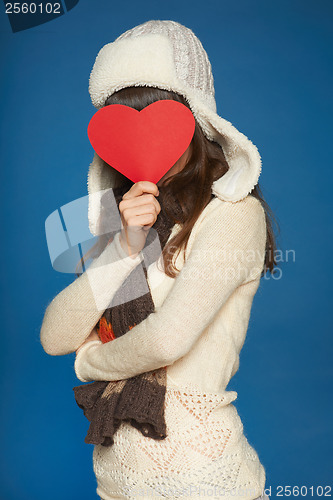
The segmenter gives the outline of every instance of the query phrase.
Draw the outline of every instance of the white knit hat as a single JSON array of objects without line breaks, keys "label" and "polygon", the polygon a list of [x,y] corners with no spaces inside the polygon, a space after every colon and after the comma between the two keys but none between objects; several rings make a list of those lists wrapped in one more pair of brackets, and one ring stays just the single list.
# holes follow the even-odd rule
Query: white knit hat
[{"label": "white knit hat", "polygon": [[[221,145],[230,169],[212,184],[212,191],[214,195],[225,201],[235,202],[245,198],[257,183],[261,170],[261,158],[255,145],[229,122],[218,115],[216,111],[214,84],[211,67],[207,54],[200,41],[190,29],[174,21],[151,20],[133,28],[120,35],[115,41],[102,47],[97,56],[89,79],[89,91],[93,105],[98,109],[104,106],[107,98],[118,90],[132,86],[149,86],[173,91],[185,97],[188,102],[192,112],[207,138]],[[89,224],[92,234],[99,234],[97,226],[100,210],[98,192],[114,186],[114,170],[106,165],[96,153],[90,166],[88,176],[89,210]]]}]

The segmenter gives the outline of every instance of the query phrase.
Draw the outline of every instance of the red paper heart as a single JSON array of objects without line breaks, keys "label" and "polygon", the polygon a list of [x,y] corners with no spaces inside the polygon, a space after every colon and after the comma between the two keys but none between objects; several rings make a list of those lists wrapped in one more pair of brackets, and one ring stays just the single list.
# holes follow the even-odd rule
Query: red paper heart
[{"label": "red paper heart", "polygon": [[102,108],[94,114],[88,125],[88,136],[94,150],[103,160],[134,182],[147,180],[156,184],[163,176],[176,162],[187,149],[193,137],[195,126],[195,120],[191,111],[183,104],[173,100],[159,100],[139,111],[125,105],[113,104]]}]

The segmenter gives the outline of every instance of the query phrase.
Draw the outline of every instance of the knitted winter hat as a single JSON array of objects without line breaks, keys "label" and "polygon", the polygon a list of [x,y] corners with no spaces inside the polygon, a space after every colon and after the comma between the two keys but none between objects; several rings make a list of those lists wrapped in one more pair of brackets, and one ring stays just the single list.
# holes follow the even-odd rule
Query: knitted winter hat
[{"label": "knitted winter hat", "polygon": [[[192,112],[207,138],[216,142],[221,146],[229,166],[229,171],[212,183],[212,193],[224,201],[236,202],[246,197],[257,183],[261,170],[261,158],[255,145],[229,122],[216,113],[214,82],[210,63],[207,54],[200,41],[190,29],[174,21],[151,20],[133,28],[120,35],[115,41],[102,47],[97,56],[89,79],[89,91],[93,105],[98,109],[104,106],[106,99],[116,91],[131,86],[149,86],[173,91],[182,95],[187,99]],[[96,153],[89,169],[88,180],[89,204],[89,226],[93,235],[99,234],[98,223],[100,208],[98,193],[105,189],[114,187],[114,170],[106,165]]]}]

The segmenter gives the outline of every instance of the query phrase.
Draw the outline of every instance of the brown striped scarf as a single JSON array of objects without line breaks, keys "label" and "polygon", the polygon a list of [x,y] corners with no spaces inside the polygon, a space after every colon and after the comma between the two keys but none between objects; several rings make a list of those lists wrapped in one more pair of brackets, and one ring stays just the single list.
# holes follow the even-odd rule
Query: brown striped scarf
[{"label": "brown striped scarf", "polygon": [[[73,388],[77,404],[82,409],[90,424],[85,442],[98,445],[112,446],[114,442],[113,435],[119,427],[122,421],[126,421],[136,428],[145,436],[159,440],[167,438],[166,425],[164,417],[164,407],[166,388],[166,366],[124,380],[112,381],[96,381],[88,384],[77,386]],[[160,256],[155,255],[152,260],[149,254],[149,245],[156,236],[155,231],[149,231],[143,252],[145,259],[136,266],[117,291],[108,309],[104,312],[97,325],[98,335],[103,343],[111,341],[125,334],[142,321],[155,310],[154,304],[147,279],[147,267]],[[153,226],[160,240],[160,247],[163,249],[169,237],[174,223],[183,223],[183,212],[177,197],[167,188],[161,185],[157,199],[162,208]],[[149,292],[133,300],[127,300],[134,288],[142,277],[142,269]],[[123,195],[128,191],[133,183],[130,181],[121,187],[112,190],[118,207]]]}]

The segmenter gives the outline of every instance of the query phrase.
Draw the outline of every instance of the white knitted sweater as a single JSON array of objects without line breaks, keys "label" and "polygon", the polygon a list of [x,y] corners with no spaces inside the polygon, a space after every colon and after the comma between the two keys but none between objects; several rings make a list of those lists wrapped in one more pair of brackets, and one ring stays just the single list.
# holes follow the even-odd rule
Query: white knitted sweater
[{"label": "white knitted sweater", "polygon": [[[243,426],[233,402],[237,397],[237,392],[226,390],[228,383],[239,367],[239,355],[245,339],[253,298],[258,288],[265,255],[266,227],[264,209],[258,200],[250,195],[234,204],[214,197],[200,215],[194,226],[188,243],[185,265],[183,252],[174,260],[181,273],[174,279],[166,276],[154,262],[148,269],[148,280],[156,310],[124,335],[106,344],[96,340],[86,344],[78,352],[75,363],[76,374],[81,382],[125,379],[167,365],[167,390],[165,404],[165,415],[168,437],[160,442],[144,436],[128,423],[122,423],[115,435],[115,444],[111,447],[95,446],[93,456],[94,469],[98,483],[97,492],[103,499],[147,497],[153,495],[158,498],[203,497],[231,499],[236,497],[248,500],[261,496],[265,486],[265,470],[255,450],[248,442],[243,432]],[[41,342],[46,352],[55,355],[66,354],[75,351],[89,335],[120,285],[142,258],[142,253],[134,259],[127,256],[120,244],[118,232],[112,242],[82,275],[52,300],[46,311],[41,330]],[[180,227],[176,224],[171,232],[170,239]]]}]

